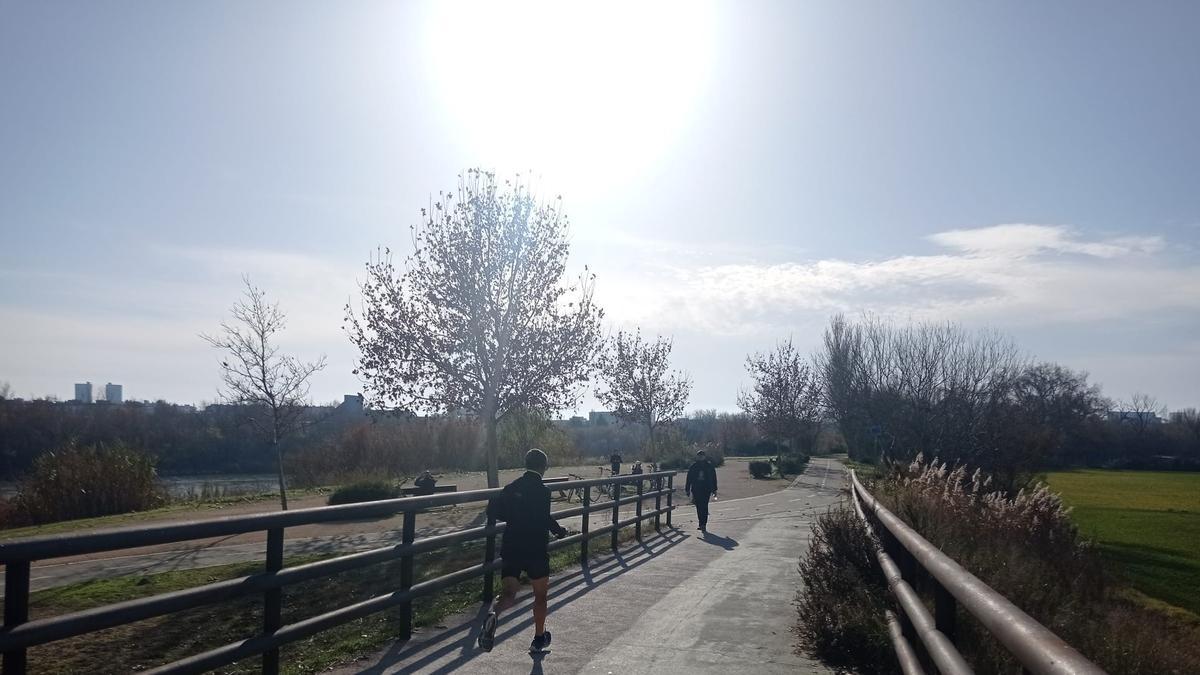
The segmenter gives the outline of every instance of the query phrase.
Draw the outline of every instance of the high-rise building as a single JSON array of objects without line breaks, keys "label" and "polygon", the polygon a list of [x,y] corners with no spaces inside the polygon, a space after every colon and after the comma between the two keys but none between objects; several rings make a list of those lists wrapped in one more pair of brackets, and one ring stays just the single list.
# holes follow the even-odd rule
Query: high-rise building
[{"label": "high-rise building", "polygon": [[107,402],[114,404],[122,403],[123,397],[123,392],[122,385],[118,384],[108,383],[105,386],[105,398]]},{"label": "high-rise building", "polygon": [[74,385],[75,391],[75,395],[74,399],[76,402],[87,403],[93,403],[93,386],[91,382],[86,382],[84,383],[77,383]]}]

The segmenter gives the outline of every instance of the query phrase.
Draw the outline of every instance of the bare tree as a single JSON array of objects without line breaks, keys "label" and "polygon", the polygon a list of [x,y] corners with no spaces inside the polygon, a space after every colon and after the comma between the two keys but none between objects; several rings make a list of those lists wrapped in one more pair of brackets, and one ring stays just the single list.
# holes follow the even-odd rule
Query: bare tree
[{"label": "bare tree", "polygon": [[766,354],[758,353],[747,357],[746,367],[754,381],[752,389],[738,393],[738,405],[748,415],[763,434],[774,441],[786,444],[797,452],[810,450],[821,420],[821,400],[819,383],[809,364],[798,352],[790,339],[778,344],[774,350]]},{"label": "bare tree", "polygon": [[670,370],[670,355],[673,345],[672,339],[659,336],[653,341],[643,341],[639,330],[633,333],[621,331],[610,340],[603,353],[600,362],[601,377],[606,388],[597,389],[596,396],[619,420],[626,423],[644,425],[648,433],[648,458],[656,460],[655,430],[664,423],[668,423],[681,415],[689,397],[692,383],[686,373]]},{"label": "bare tree", "polygon": [[221,364],[222,382],[221,399],[226,402],[248,407],[251,412],[250,421],[270,442],[276,457],[282,510],[287,510],[286,484],[281,443],[303,426],[312,375],[325,367],[325,355],[312,362],[303,362],[291,356],[280,354],[276,339],[286,326],[286,316],[276,303],[269,303],[264,291],[254,286],[248,277],[244,277],[244,297],[231,307],[232,321],[223,321],[218,335],[201,335],[202,339],[223,353]]},{"label": "bare tree", "polygon": [[497,184],[494,174],[472,169],[460,177],[456,193],[439,193],[439,201],[422,214],[423,224],[414,230],[414,249],[400,272],[392,263],[390,251],[366,264],[367,280],[361,284],[361,308],[357,314],[347,305],[347,332],[360,353],[355,371],[363,380],[372,405],[429,413],[471,413],[481,422],[480,446],[487,460],[489,486],[498,487],[497,424],[506,414],[520,407],[550,411],[574,407],[591,371],[603,313],[593,302],[594,276],[586,271],[575,284],[564,283],[568,251],[568,221],[561,208],[561,198],[549,203],[539,201],[521,179]]},{"label": "bare tree", "polygon": [[4,400],[9,399],[12,393],[12,389],[11,384],[7,381],[0,381],[0,400]]},{"label": "bare tree", "polygon": [[990,469],[1013,461],[1002,454],[1013,445],[1006,443],[1015,385],[1027,363],[1012,340],[994,330],[969,331],[951,323],[917,323],[897,325],[869,314],[853,323],[835,315],[825,333],[825,350],[816,358],[828,412],[835,419],[856,457],[887,453],[892,459],[905,460],[920,452],[947,460],[968,462]]},{"label": "bare tree", "polygon": [[1152,425],[1159,423],[1161,417],[1166,417],[1166,408],[1160,404],[1156,398],[1148,394],[1139,392],[1132,395],[1128,401],[1119,402],[1122,408],[1122,423],[1126,424],[1139,436],[1143,435]]},{"label": "bare tree", "polygon": [[1192,434],[1194,440],[1200,441],[1200,412],[1195,408],[1186,408],[1177,412],[1174,416],[1175,421]]}]

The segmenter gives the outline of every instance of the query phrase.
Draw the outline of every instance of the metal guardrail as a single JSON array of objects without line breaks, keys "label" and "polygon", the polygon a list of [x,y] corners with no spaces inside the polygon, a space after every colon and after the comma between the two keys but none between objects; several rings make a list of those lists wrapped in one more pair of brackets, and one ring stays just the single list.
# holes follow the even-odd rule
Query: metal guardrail
[{"label": "metal guardrail", "polygon": [[[100,531],[19,539],[0,543],[0,563],[5,566],[4,621],[0,636],[4,675],[20,675],[26,672],[28,648],[121,625],[249,595],[263,594],[265,626],[259,635],[149,670],[153,673],[201,673],[261,653],[263,673],[279,673],[279,647],[330,628],[393,607],[400,607],[400,640],[412,637],[412,601],[477,577],[483,576],[482,600],[492,599],[494,574],[504,562],[496,554],[496,536],[506,528],[489,516],[486,525],[416,540],[416,515],[432,507],[487,501],[499,495],[502,489],[495,488],[336,506],[220,518],[176,524],[136,526]],[[265,572],[168,593],[113,604],[29,622],[30,569],[33,561],[246,533],[267,531]],[[608,533],[616,551],[620,529],[633,525],[637,539],[642,539],[642,522],[653,517],[655,530],[661,530],[663,514],[671,528],[675,471],[560,482],[553,487],[582,489],[583,506],[551,512],[556,520],[582,515],[582,531],[548,544],[551,551],[578,544],[585,566],[591,539]],[[283,566],[285,528],[302,525],[399,514],[404,516],[401,543],[287,568]],[[288,625],[282,625],[282,589],[290,585],[398,558],[401,564],[398,587],[390,592]],[[414,585],[414,558],[418,554],[477,539],[486,539],[482,562]],[[636,483],[636,495],[595,503],[591,500],[593,486]],[[611,523],[595,529],[590,528],[590,514],[611,509]],[[620,520],[621,505],[636,504],[635,516]],[[653,497],[655,509],[644,512],[642,503]]]},{"label": "metal guardrail", "polygon": [[[958,604],[977,619],[1022,665],[1025,671],[1042,675],[1104,675],[1103,671],[1056,635],[947,556],[878,502],[862,485],[855,472],[851,471],[851,492],[855,511],[878,536],[885,546],[877,550],[877,557],[891,590],[903,611],[900,618],[887,611],[888,629],[902,670],[907,675],[924,672],[920,659],[911,645],[915,637],[929,659],[940,673],[964,674],[973,672],[954,645],[956,616]],[[933,588],[934,612],[932,616],[912,585],[920,571],[926,575]],[[872,519],[882,527],[879,531],[873,527]]]}]

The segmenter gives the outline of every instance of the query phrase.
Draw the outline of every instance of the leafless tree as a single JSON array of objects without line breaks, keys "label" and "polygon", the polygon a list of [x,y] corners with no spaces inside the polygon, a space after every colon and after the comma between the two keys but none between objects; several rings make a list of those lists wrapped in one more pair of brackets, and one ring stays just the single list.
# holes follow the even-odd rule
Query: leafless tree
[{"label": "leafless tree", "polygon": [[789,445],[795,453],[810,450],[821,421],[821,402],[819,382],[805,358],[797,351],[790,337],[787,341],[780,342],[772,352],[754,354],[747,357],[746,367],[754,382],[752,389],[738,393],[738,405],[748,415],[763,434],[774,441]]},{"label": "leafless tree", "polygon": [[1191,433],[1195,441],[1200,441],[1200,412],[1195,408],[1186,408],[1177,412],[1174,416],[1178,423]]},{"label": "leafless tree", "polygon": [[0,381],[0,400],[6,400],[11,396],[12,390],[11,384],[7,381]]},{"label": "leafless tree", "polygon": [[632,333],[621,331],[611,338],[602,355],[600,369],[603,386],[595,390],[596,397],[622,422],[644,426],[648,433],[648,459],[656,460],[655,432],[663,423],[669,423],[682,414],[691,391],[692,381],[686,373],[670,370],[670,355],[673,345],[672,339],[658,336],[652,341],[643,341],[638,330]]},{"label": "leafless tree", "polygon": [[855,323],[835,315],[825,334],[825,349],[817,358],[826,407],[855,451],[891,452],[893,459],[906,459],[919,452],[991,468],[1014,464],[1013,458],[1001,456],[1014,445],[1003,443],[1012,411],[1013,390],[1027,363],[1010,339],[995,331],[969,331],[950,323],[922,323],[895,325],[870,314]]},{"label": "leafless tree", "polygon": [[222,401],[247,407],[251,422],[270,442],[276,457],[282,510],[287,510],[286,484],[281,443],[303,426],[312,375],[325,367],[325,355],[312,362],[303,362],[292,356],[281,354],[276,339],[286,326],[286,315],[277,304],[269,302],[264,291],[254,286],[248,277],[244,277],[245,288],[244,297],[231,307],[231,321],[223,321],[218,335],[201,335],[202,339],[221,352],[222,387],[220,394]]},{"label": "leafless tree", "polygon": [[1123,416],[1122,423],[1127,425],[1139,436],[1143,435],[1152,425],[1158,423],[1162,417],[1166,417],[1166,408],[1159,403],[1156,398],[1148,394],[1139,392],[1132,395],[1129,400],[1120,402],[1121,412]]},{"label": "leafless tree", "polygon": [[586,271],[574,284],[564,281],[568,252],[568,222],[559,200],[541,202],[520,178],[498,185],[494,174],[472,169],[460,177],[456,192],[439,193],[439,201],[422,211],[423,223],[413,231],[414,249],[400,272],[392,262],[390,251],[367,263],[359,312],[347,305],[346,329],[360,353],[354,372],[362,378],[372,405],[433,414],[462,413],[477,415],[481,423],[480,446],[487,460],[489,486],[498,487],[497,424],[507,413],[521,407],[554,412],[577,405],[583,384],[592,372],[603,312],[593,301],[594,276]]}]

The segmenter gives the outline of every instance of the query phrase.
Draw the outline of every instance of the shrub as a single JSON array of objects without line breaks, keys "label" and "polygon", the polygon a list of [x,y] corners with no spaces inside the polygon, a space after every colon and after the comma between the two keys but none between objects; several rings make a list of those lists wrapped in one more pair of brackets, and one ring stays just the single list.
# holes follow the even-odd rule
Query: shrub
[{"label": "shrub", "polygon": [[805,650],[839,670],[846,669],[864,673],[889,673],[897,670],[883,613],[884,609],[893,607],[885,579],[877,567],[874,550],[876,540],[853,511],[842,507],[819,516],[814,524],[810,547],[799,563],[799,571],[805,586],[797,604],[799,615],[798,631]]},{"label": "shrub", "polygon": [[809,461],[809,457],[804,454],[787,454],[782,456],[778,467],[781,475],[798,475],[803,473]]},{"label": "shrub", "polygon": [[[1200,672],[1200,627],[1172,620],[1161,612],[1131,602],[1110,589],[1094,547],[1079,535],[1059,497],[1042,484],[1014,493],[995,489],[990,476],[937,462],[925,463],[919,455],[908,467],[893,467],[893,472],[873,484],[871,491],[883,504],[948,555],[1107,671],[1126,673],[1167,673]],[[864,530],[855,534],[855,525],[830,517],[817,522],[812,547],[800,570],[816,599],[802,599],[800,631],[810,649],[832,660],[846,658],[848,665],[868,673],[884,669],[876,664],[853,662],[859,656],[838,650],[846,630],[870,637],[872,619],[890,607],[890,598],[862,594],[822,613],[821,603],[835,602],[838,592],[850,593],[852,588],[837,585],[846,573],[863,574],[856,566],[850,534],[866,542]],[[959,622],[957,645],[977,673],[1013,673],[1020,667],[976,619],[966,618]],[[875,603],[870,612],[851,602]]]},{"label": "shrub", "polygon": [[378,480],[368,480],[353,483],[339,487],[328,496],[328,505],[334,505],[363,502],[397,498],[401,495],[400,486],[390,481]]},{"label": "shrub", "polygon": [[749,471],[753,478],[760,479],[769,478],[773,472],[772,462],[763,460],[754,460],[749,462]]},{"label": "shrub", "polygon": [[79,446],[71,442],[61,449],[41,455],[35,460],[32,471],[20,484],[18,494],[13,501],[19,518],[33,524],[132,512],[155,508],[165,503],[166,496],[157,478],[154,459],[124,445]]}]

